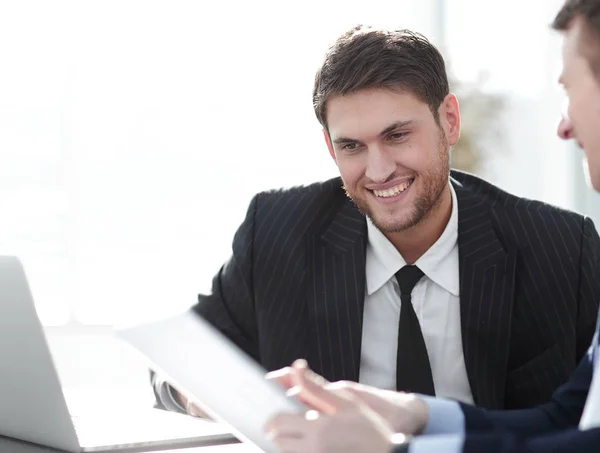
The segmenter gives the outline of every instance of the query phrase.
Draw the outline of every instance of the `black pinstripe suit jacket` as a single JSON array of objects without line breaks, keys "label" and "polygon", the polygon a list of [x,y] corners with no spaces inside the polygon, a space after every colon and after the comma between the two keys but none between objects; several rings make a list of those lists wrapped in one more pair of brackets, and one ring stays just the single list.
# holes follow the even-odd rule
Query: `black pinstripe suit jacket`
[{"label": "black pinstripe suit jacket", "polygon": [[[593,334],[600,293],[600,263],[596,252],[600,250],[600,241],[591,219],[543,203],[515,197],[476,177],[453,171],[451,177],[458,198],[461,320],[464,355],[470,385],[476,405],[487,408],[515,408],[528,407],[549,400],[553,390],[566,381],[589,345]],[[270,371],[285,366],[298,358],[306,358],[313,369],[330,380],[358,380],[365,283],[366,220],[342,191],[340,178],[309,186],[258,194],[251,202],[246,218],[234,237],[232,258],[223,266],[213,281],[212,294],[199,296],[199,303],[193,308]]]}]

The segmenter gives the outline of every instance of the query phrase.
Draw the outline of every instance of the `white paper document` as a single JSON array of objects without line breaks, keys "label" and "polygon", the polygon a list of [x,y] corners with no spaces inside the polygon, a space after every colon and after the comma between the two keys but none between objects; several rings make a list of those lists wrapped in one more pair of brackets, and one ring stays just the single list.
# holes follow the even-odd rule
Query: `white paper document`
[{"label": "white paper document", "polygon": [[150,367],[170,382],[178,390],[200,402],[205,410],[215,419],[230,425],[234,434],[240,439],[248,442],[268,453],[274,451],[274,446],[264,435],[263,428],[266,422],[278,412],[298,412],[306,409],[294,399],[285,396],[285,391],[275,383],[265,380],[265,370],[207,322],[191,310],[181,315],[119,331],[118,335],[142,353],[150,363]]}]

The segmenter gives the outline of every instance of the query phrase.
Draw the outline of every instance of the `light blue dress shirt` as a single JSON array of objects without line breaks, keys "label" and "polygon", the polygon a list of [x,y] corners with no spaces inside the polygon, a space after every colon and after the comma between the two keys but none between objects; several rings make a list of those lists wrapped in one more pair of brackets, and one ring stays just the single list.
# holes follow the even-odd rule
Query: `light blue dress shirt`
[{"label": "light blue dress shirt", "polygon": [[413,440],[409,448],[409,453],[460,453],[463,448],[465,433],[465,420],[464,415],[458,403],[454,401],[420,395],[419,396],[428,405],[428,422],[423,432],[423,435]]}]

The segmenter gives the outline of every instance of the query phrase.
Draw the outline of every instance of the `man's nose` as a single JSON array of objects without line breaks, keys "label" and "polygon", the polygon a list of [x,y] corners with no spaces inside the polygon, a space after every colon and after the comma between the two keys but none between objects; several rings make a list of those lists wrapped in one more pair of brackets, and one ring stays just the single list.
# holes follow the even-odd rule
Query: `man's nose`
[{"label": "man's nose", "polygon": [[573,127],[571,121],[567,117],[563,115],[560,120],[557,130],[557,134],[561,139],[566,140],[573,138]]},{"label": "man's nose", "polygon": [[393,156],[381,147],[375,146],[369,148],[368,153],[368,158],[367,167],[365,175],[367,178],[376,183],[382,183],[388,180],[389,177],[394,173],[396,166]]},{"label": "man's nose", "polygon": [[561,139],[566,140],[573,138],[573,127],[569,117],[569,107],[570,103],[569,99],[566,95],[562,103],[561,112],[561,118],[558,125],[557,134]]}]

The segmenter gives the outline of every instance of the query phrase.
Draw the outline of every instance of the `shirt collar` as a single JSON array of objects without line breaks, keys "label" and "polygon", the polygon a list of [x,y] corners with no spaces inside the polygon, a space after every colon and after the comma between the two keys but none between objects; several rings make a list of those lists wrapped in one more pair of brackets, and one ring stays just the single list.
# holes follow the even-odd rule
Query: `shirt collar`
[{"label": "shirt collar", "polygon": [[[451,183],[450,186],[452,202],[451,216],[442,234],[438,239],[415,263],[423,272],[431,280],[453,295],[459,296],[459,282],[458,231],[458,203],[456,193]],[[366,280],[367,294],[371,295],[382,287],[386,282],[392,278],[399,269],[406,265],[406,261],[392,244],[376,226],[367,217],[368,240],[366,254]]]}]

